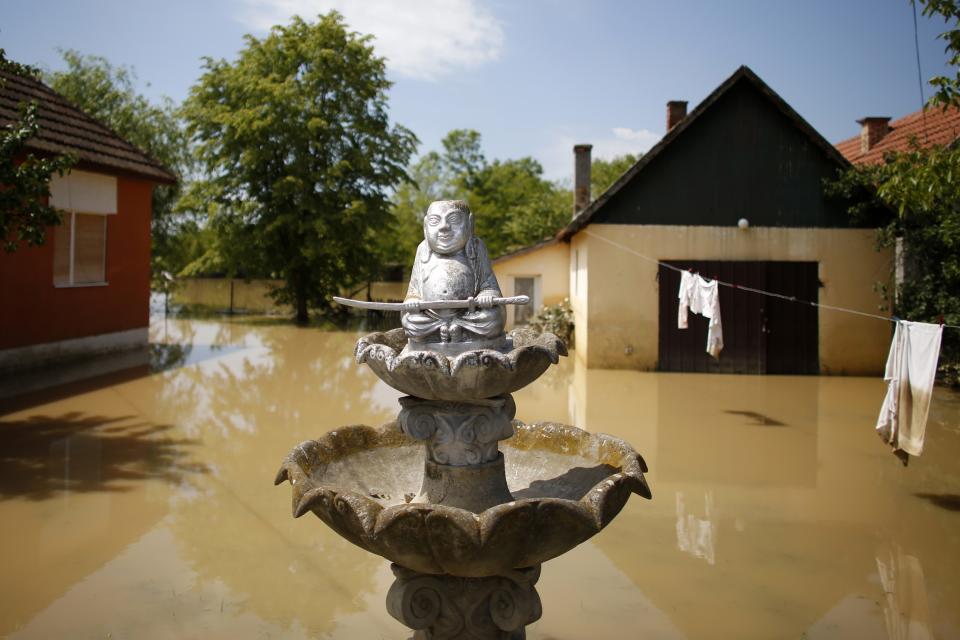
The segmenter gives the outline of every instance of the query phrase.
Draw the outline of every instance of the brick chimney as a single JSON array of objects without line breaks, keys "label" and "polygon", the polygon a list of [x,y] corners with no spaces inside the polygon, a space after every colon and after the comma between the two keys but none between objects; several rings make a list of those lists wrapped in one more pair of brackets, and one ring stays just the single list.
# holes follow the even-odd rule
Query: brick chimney
[{"label": "brick chimney", "polygon": [[866,117],[857,121],[861,126],[860,141],[861,153],[866,153],[876,146],[876,144],[882,140],[890,130],[889,125],[890,117]]},{"label": "brick chimney", "polygon": [[581,211],[589,205],[591,198],[591,155],[592,145],[588,144],[578,144],[573,147],[574,157],[574,190],[573,215],[575,216]]},{"label": "brick chimney", "polygon": [[687,114],[687,101],[679,101],[675,100],[667,102],[667,116],[666,129],[668,133],[671,130],[685,118]]}]

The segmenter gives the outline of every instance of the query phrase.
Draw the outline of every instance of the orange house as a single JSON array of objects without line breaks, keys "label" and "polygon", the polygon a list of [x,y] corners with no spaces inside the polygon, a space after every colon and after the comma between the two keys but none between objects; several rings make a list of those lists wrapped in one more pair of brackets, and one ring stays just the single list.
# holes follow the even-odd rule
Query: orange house
[{"label": "orange house", "polygon": [[39,132],[27,145],[37,155],[71,153],[79,159],[69,176],[52,176],[50,203],[63,211],[63,224],[48,229],[45,244],[39,247],[20,246],[13,254],[0,250],[0,374],[67,358],[146,346],[149,318],[151,219],[152,189],[159,184],[174,184],[176,175],[37,80],[0,72],[0,127],[18,119],[18,104],[31,100],[37,104]]}]

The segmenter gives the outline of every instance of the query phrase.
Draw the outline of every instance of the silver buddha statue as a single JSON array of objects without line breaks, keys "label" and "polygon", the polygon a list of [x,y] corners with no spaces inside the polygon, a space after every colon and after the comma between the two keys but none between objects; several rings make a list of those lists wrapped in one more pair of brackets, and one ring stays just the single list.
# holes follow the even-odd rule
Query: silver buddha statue
[{"label": "silver buddha statue", "polygon": [[[407,293],[401,314],[401,323],[411,343],[449,343],[493,341],[503,336],[505,320],[504,306],[494,304],[494,299],[502,296],[484,243],[474,235],[474,218],[465,202],[457,200],[434,201],[426,212],[423,223],[425,240],[418,246]],[[471,303],[467,309],[421,309],[419,303],[423,301],[440,301],[444,300],[467,300]]]}]

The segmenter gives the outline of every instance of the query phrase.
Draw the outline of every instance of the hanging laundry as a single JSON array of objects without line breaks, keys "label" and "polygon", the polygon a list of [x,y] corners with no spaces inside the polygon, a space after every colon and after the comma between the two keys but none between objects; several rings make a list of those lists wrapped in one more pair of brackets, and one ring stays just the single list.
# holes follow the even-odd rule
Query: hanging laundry
[{"label": "hanging laundry", "polygon": [[905,466],[908,460],[907,455],[919,456],[923,449],[925,430],[932,394],[939,355],[943,325],[898,320],[896,326],[888,357],[884,378],[888,386],[876,428],[881,438],[893,447],[895,453]]},{"label": "hanging laundry", "polygon": [[720,352],[723,348],[722,326],[719,299],[719,286],[717,280],[707,281],[697,274],[683,271],[678,296],[679,300],[678,317],[678,328],[683,329],[687,328],[687,322],[688,310],[699,314],[709,319],[706,351],[715,358],[719,357]]},{"label": "hanging laundry", "polygon": [[678,299],[679,297],[678,318],[678,328],[685,330],[688,326],[687,318],[688,312],[694,292],[696,280],[695,276],[689,271],[682,271]]}]

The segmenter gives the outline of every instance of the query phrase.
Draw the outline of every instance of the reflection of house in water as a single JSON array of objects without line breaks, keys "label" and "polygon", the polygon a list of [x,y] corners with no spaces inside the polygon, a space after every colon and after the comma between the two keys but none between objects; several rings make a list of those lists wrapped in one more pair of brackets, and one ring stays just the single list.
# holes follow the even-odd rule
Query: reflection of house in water
[{"label": "reflection of house in water", "polygon": [[[0,451],[26,466],[0,459],[0,543],[7,550],[4,569],[17,580],[0,581],[0,634],[14,638],[105,637],[166,638],[202,633],[214,637],[355,638],[406,637],[383,609],[383,593],[390,581],[388,563],[344,540],[310,516],[296,520],[270,480],[290,445],[349,422],[377,425],[395,418],[396,406],[367,370],[354,366],[349,355],[357,335],[268,325],[171,320],[166,337],[171,343],[241,347],[221,357],[32,406],[0,417]],[[539,587],[545,613],[527,635],[544,638],[882,638],[960,637],[960,565],[955,547],[959,442],[955,430],[960,410],[955,396],[940,396],[927,430],[939,443],[906,471],[878,444],[870,426],[883,393],[882,380],[850,377],[724,376],[588,369],[580,359],[567,358],[516,396],[520,420],[554,420],[612,434],[630,441],[649,463],[653,501],[631,500],[602,534],[544,565]],[[175,427],[143,435],[161,424]]]},{"label": "reflection of house in water", "polygon": [[695,557],[704,559],[710,565],[715,565],[715,540],[714,523],[712,519],[713,501],[713,491],[705,491],[703,499],[703,514],[702,518],[687,510],[683,492],[679,491],[676,494],[676,519],[677,545],[683,551]]},{"label": "reflection of house in water", "polygon": [[760,377],[712,377],[694,374],[673,374],[657,385],[658,426],[657,457],[660,478],[670,481],[702,483],[713,488],[719,485],[806,487],[817,487],[818,459],[818,379],[813,377],[780,378]]},{"label": "reflection of house in water", "polygon": [[933,637],[930,626],[927,596],[923,568],[918,558],[907,554],[899,546],[895,549],[889,548],[877,554],[876,563],[884,594],[884,617],[888,637],[892,640],[927,640]]},{"label": "reflection of house in water", "polygon": [[[656,608],[667,613],[685,637],[776,637],[843,638],[854,637],[925,638],[923,628],[936,628],[937,617],[949,626],[958,618],[941,604],[958,594],[954,550],[943,564],[943,531],[919,523],[948,523],[931,510],[950,510],[923,496],[906,494],[902,485],[932,481],[924,472],[905,477],[902,469],[886,464],[887,451],[876,445],[871,426],[884,387],[881,379],[795,376],[722,376],[591,369],[573,357],[559,366],[569,387],[549,386],[517,399],[522,413],[574,423],[589,430],[610,433],[631,442],[649,464],[653,501],[644,504],[629,502],[615,523],[591,541]],[[878,535],[906,548],[917,561],[895,563],[896,584],[889,587],[892,562],[874,551]],[[931,451],[924,462],[953,478],[955,446]],[[924,617],[928,590],[933,617]],[[895,626],[914,628],[906,636]],[[916,579],[922,561],[923,580]]]}]

